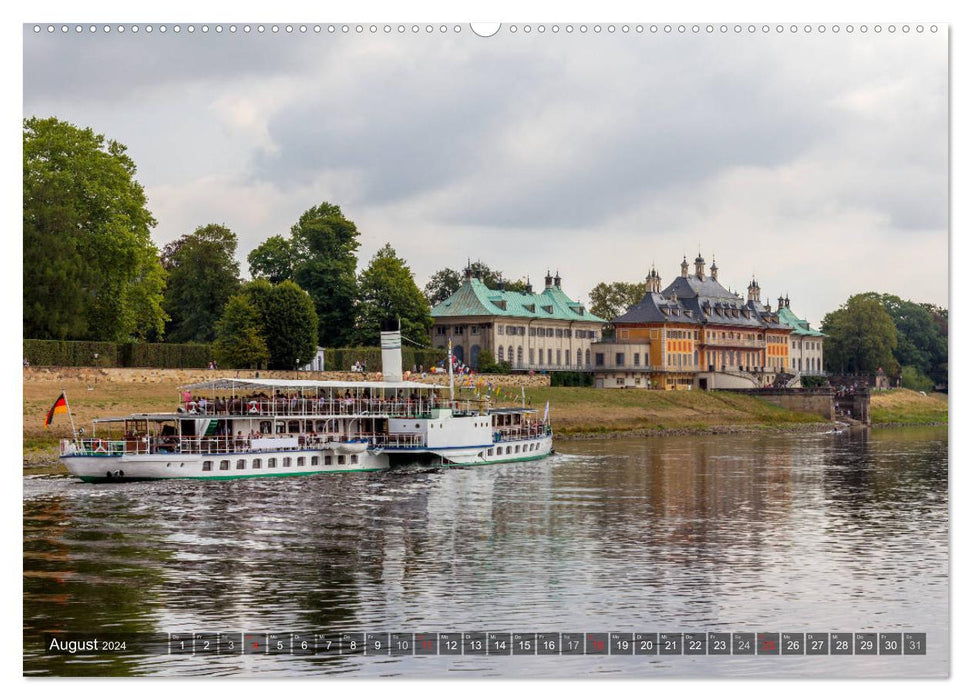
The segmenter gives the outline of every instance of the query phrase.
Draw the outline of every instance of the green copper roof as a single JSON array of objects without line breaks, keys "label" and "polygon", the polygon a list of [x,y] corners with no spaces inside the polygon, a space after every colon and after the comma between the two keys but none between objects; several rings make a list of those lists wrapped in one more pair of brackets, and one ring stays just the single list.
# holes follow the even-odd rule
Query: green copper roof
[{"label": "green copper roof", "polygon": [[793,328],[793,334],[803,336],[815,336],[822,337],[826,335],[811,328],[808,322],[799,318],[786,306],[783,306],[778,309],[778,313],[780,322]]},{"label": "green copper roof", "polygon": [[465,281],[449,298],[435,306],[431,311],[432,318],[477,316],[494,316],[606,323],[605,320],[589,312],[579,302],[572,300],[558,287],[552,286],[540,293],[530,294],[489,289],[481,280],[473,278]]}]

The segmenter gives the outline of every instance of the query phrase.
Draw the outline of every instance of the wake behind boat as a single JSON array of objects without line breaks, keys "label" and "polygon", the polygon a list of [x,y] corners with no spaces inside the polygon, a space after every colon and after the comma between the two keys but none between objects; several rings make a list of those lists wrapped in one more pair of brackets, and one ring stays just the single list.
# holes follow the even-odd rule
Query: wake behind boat
[{"label": "wake behind boat", "polygon": [[533,408],[490,408],[487,400],[455,401],[453,388],[402,380],[400,332],[382,332],[383,381],[335,381],[268,379],[218,379],[184,386],[177,409],[171,413],[145,413],[94,421],[92,435],[62,441],[61,458],[71,474],[89,482],[147,480],[175,478],[214,479],[304,475],[333,472],[374,471],[401,464],[471,465],[541,459],[552,451],[552,431],[546,417],[538,421]]}]

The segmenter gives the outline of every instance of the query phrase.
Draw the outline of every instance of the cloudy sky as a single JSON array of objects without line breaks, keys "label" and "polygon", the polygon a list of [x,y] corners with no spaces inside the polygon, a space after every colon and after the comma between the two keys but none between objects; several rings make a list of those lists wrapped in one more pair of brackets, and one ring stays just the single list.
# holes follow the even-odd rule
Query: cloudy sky
[{"label": "cloudy sky", "polygon": [[794,311],[815,323],[853,293],[871,290],[947,305],[948,151],[948,32],[857,31],[770,32],[693,32],[607,31],[540,32],[534,23],[529,34],[504,27],[496,36],[481,39],[468,30],[399,31],[327,32],[241,32],[166,31],[56,32],[24,30],[24,116],[52,116],[88,127],[128,145],[158,224],[153,235],[159,246],[208,222],[224,223],[239,235],[241,260],[268,235],[285,234],[303,211],[322,201],[336,202],[361,230],[360,266],[387,241],[408,261],[420,286],[440,267],[461,268],[466,258],[480,259],[509,276],[540,282],[547,268],[560,271],[566,292],[584,300],[596,282],[643,280],[653,261],[666,284],[678,272],[682,255],[716,257],[722,283],[742,291],[754,273],[771,299],[788,292]]}]

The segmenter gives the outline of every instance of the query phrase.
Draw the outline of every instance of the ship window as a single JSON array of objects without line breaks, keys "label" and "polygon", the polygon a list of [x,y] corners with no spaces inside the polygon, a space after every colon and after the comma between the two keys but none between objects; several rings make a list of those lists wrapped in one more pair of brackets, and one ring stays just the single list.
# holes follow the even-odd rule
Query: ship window
[{"label": "ship window", "polygon": [[221,460],[220,463],[220,470],[228,470],[229,468],[229,460]]},{"label": "ship window", "polygon": [[319,456],[312,456],[311,459],[311,466],[318,466],[319,464]]},{"label": "ship window", "polygon": [[324,462],[325,466],[333,465],[332,464],[332,456],[325,456],[324,458]]},{"label": "ship window", "polygon": [[212,471],[213,462],[208,460],[203,462],[202,471]]},{"label": "ship window", "polygon": [[351,455],[350,460],[352,464],[358,464],[358,456],[356,455]]},{"label": "ship window", "polygon": [[297,458],[297,466],[305,466],[305,457],[301,457],[303,456]]},{"label": "ship window", "polygon": [[292,464],[292,458],[288,457],[284,457],[286,458],[283,458],[283,466],[286,467],[290,467]]},{"label": "ship window", "polygon": [[243,459],[239,459],[236,464],[236,468],[237,470],[241,470],[245,469],[245,460]]},{"label": "ship window", "polygon": [[494,451],[493,449],[489,449],[487,454],[490,457],[494,456]]},{"label": "ship window", "polygon": [[255,469],[260,469],[261,467],[261,458],[257,458],[253,460],[252,464],[252,468]]},{"label": "ship window", "polygon": [[337,463],[340,465],[346,463],[346,457],[342,455],[339,455],[337,459]]},{"label": "ship window", "polygon": [[519,453],[520,451],[520,445],[516,445],[515,448],[515,453]]},{"label": "ship window", "polygon": [[277,465],[277,459],[275,458],[269,458],[268,461],[268,468],[275,468]]}]

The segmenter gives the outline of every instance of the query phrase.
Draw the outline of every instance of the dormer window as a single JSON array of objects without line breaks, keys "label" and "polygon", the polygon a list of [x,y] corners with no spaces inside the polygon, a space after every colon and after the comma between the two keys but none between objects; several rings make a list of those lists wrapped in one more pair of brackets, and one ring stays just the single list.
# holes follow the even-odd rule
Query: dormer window
[{"label": "dormer window", "polygon": [[542,308],[546,313],[551,314],[553,313],[553,309],[552,305],[546,305],[542,306]]},{"label": "dormer window", "polygon": [[502,310],[506,310],[507,306],[507,305],[505,300],[492,300],[492,303]]},{"label": "dormer window", "polygon": [[535,304],[527,304],[523,306],[526,310],[532,313],[535,313],[536,308]]}]

